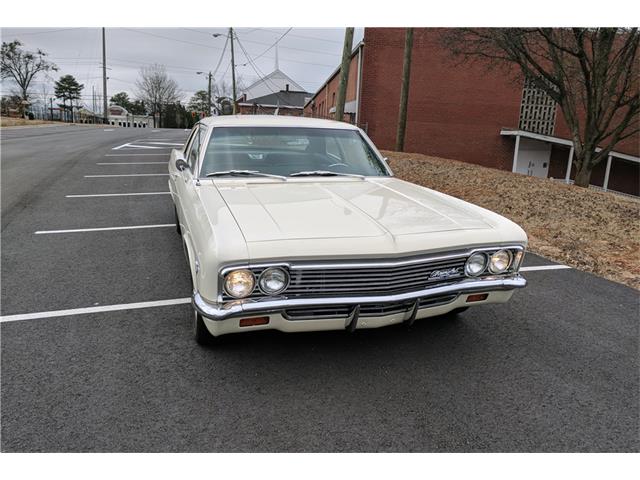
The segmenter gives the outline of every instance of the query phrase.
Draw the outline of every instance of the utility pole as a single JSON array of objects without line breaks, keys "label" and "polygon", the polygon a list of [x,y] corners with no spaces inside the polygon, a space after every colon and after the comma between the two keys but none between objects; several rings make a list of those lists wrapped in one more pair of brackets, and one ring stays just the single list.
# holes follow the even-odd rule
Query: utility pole
[{"label": "utility pole", "polygon": [[340,70],[340,78],[335,109],[335,120],[339,121],[343,121],[347,84],[349,72],[354,31],[354,27],[347,27],[345,31],[344,43],[342,55],[342,60]]},{"label": "utility pole", "polygon": [[106,42],[105,29],[106,28],[102,27],[102,46],[103,68],[103,121],[106,125],[108,122],[108,113],[107,90],[106,55]]},{"label": "utility pole", "polygon": [[406,128],[407,107],[410,83],[410,78],[411,60],[413,40],[413,28],[407,28],[406,31],[403,66],[401,91],[400,98],[399,114],[397,130],[396,149],[398,151],[403,151],[404,149],[405,132]]},{"label": "utility pole", "polygon": [[233,112],[234,116],[237,112],[236,101],[237,96],[236,95],[236,86],[235,65],[234,50],[233,29],[231,26],[229,29],[231,56],[232,83],[232,96],[233,94],[232,102]]},{"label": "utility pole", "polygon": [[209,71],[208,78],[208,107],[207,116],[211,116],[212,104],[212,75],[211,71]]},{"label": "utility pole", "polygon": [[50,120],[53,121],[53,98],[50,98]]}]

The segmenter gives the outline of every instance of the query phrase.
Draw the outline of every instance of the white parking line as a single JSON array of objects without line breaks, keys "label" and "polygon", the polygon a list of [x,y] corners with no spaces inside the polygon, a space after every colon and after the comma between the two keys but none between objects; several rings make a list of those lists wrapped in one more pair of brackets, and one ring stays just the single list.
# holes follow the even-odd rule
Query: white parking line
[{"label": "white parking line", "polygon": [[191,303],[191,297],[173,299],[132,303],[89,307],[72,309],[22,314],[9,315],[0,317],[0,322],[6,322],[47,318],[86,314],[105,312],[140,309],[185,304]]},{"label": "white parking line", "polygon": [[177,224],[158,224],[154,225],[138,225],[134,226],[112,227],[92,228],[59,230],[37,231],[33,233],[37,235],[44,234],[53,234],[76,233],[88,232],[107,231],[123,230],[142,229],[159,228],[170,227],[175,227]]},{"label": "white parking line", "polygon": [[83,177],[88,178],[96,178],[117,177],[122,177],[145,176],[167,176],[170,174],[166,173],[150,173],[148,174],[116,174],[94,175],[86,175]]},{"label": "white parking line", "polygon": [[158,164],[165,165],[168,163],[166,162],[103,162],[99,163],[96,163],[96,165],[156,165]]},{"label": "white parking line", "polygon": [[141,145],[130,143],[125,143],[125,144],[117,146],[118,147],[113,147],[112,150],[119,150],[124,148],[141,149],[170,149],[174,147],[157,146]]},{"label": "white parking line", "polygon": [[80,198],[101,197],[107,197],[128,196],[132,196],[155,195],[167,195],[171,192],[139,192],[137,193],[120,193],[98,194],[87,194],[67,195],[64,197],[69,198]]},{"label": "white parking line", "polygon": [[564,265],[547,265],[543,266],[538,266],[522,267],[518,270],[522,272],[529,271],[535,271],[552,270],[567,269],[571,269],[572,267]]},{"label": "white parking line", "polygon": [[124,154],[106,154],[105,157],[119,157],[138,156],[167,156],[171,154],[169,153],[128,153]]}]

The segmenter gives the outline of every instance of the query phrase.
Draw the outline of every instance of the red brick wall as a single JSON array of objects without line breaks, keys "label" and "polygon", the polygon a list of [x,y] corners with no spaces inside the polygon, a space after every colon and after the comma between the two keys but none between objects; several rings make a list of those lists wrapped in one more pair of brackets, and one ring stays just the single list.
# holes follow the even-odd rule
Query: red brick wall
[{"label": "red brick wall", "polygon": [[[611,167],[608,185],[608,189],[624,193],[640,196],[640,164],[613,157]],[[548,176],[551,178],[564,179],[566,174],[567,159],[570,151],[569,147],[565,147],[554,145],[552,148]],[[603,187],[607,161],[605,159],[596,166],[593,171],[590,184]],[[575,179],[575,167],[572,167],[570,179]]]},{"label": "red brick wall", "polygon": [[[640,134],[636,134],[618,143],[614,149],[615,151],[624,153],[635,156],[640,156]],[[572,138],[570,131],[566,124],[562,111],[558,108],[557,112],[556,123],[554,132],[554,136],[570,139]]]},{"label": "red brick wall", "polygon": [[[328,83],[317,92],[312,99],[315,103],[315,109],[312,108],[312,102],[308,103],[304,110],[304,115],[325,118],[333,118],[334,115],[329,113],[330,109],[335,106],[334,97],[337,99],[339,84],[339,74],[335,74]],[[345,101],[348,102],[356,100],[358,65],[358,53],[352,56],[350,64],[346,95]]]},{"label": "red brick wall", "polygon": [[[414,38],[405,150],[456,159],[497,168],[511,169],[513,156],[514,137],[505,138],[498,135],[502,127],[517,128],[522,91],[522,81],[515,80],[503,70],[488,71],[484,64],[476,62],[454,63],[449,53],[438,41],[444,29],[415,28]],[[405,34],[405,28],[366,28],[364,36],[363,73],[359,124],[367,125],[367,132],[381,149],[395,149]],[[640,135],[635,135],[619,145],[616,150],[636,156],[640,155]],[[559,109],[555,131],[556,137],[571,138]]]},{"label": "red brick wall", "polygon": [[[514,139],[499,136],[501,127],[517,127],[522,88],[508,80],[502,71],[487,71],[485,67],[475,63],[453,64],[448,53],[438,42],[443,29],[416,28],[414,34],[405,150],[456,159],[497,168],[510,169],[512,164]],[[395,149],[405,32],[404,28],[366,28],[364,38],[363,73],[360,123],[366,124],[368,133],[381,149]]]}]

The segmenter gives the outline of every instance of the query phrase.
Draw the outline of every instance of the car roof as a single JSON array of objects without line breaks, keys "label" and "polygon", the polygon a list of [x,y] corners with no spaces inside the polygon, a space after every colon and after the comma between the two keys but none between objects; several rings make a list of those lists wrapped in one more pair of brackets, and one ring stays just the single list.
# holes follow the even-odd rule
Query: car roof
[{"label": "car roof", "polygon": [[201,124],[214,127],[238,127],[242,126],[273,127],[290,127],[313,128],[341,129],[348,130],[357,130],[357,127],[348,123],[307,117],[289,116],[263,115],[225,115],[223,116],[214,116],[205,118],[200,121]]}]

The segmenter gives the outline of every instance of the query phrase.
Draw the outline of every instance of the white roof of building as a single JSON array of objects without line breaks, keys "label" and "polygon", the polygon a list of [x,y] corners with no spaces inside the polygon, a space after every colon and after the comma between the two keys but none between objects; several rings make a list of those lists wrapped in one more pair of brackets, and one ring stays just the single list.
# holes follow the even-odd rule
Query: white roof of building
[{"label": "white roof of building", "polygon": [[215,127],[230,126],[238,126],[290,127],[313,128],[342,129],[349,130],[357,130],[357,127],[348,123],[329,120],[306,117],[267,115],[226,115],[203,118],[200,122],[206,125]]}]

